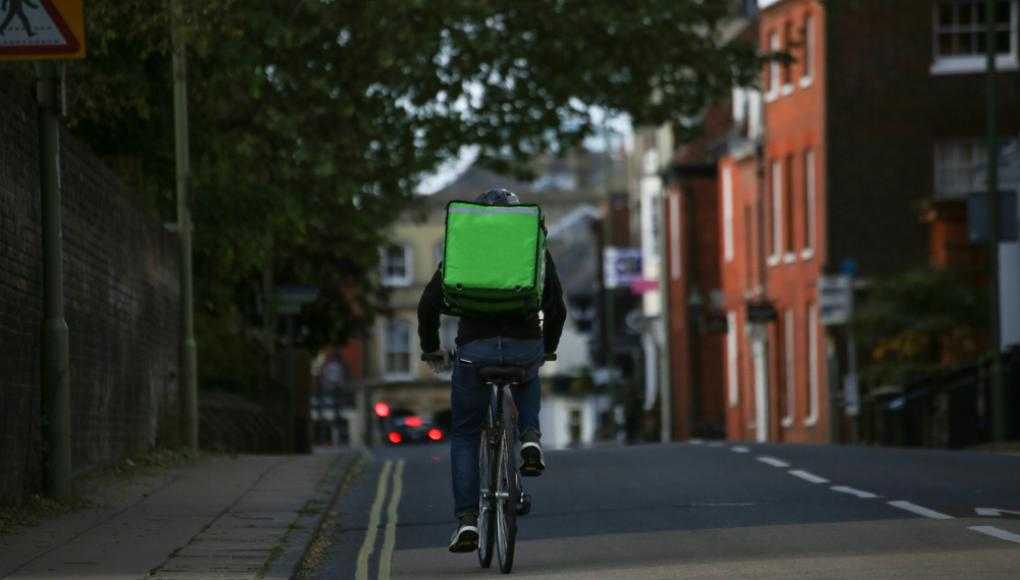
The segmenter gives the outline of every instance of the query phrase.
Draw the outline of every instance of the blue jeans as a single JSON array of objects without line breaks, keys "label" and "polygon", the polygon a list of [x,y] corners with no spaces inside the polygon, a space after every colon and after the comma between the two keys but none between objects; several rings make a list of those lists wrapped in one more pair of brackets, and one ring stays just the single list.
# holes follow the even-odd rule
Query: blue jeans
[{"label": "blue jeans", "polygon": [[452,483],[456,516],[477,511],[480,489],[479,464],[480,431],[490,399],[490,390],[479,384],[478,371],[481,367],[499,365],[523,366],[530,369],[525,384],[513,390],[515,403],[518,409],[518,424],[522,439],[536,442],[540,438],[539,417],[541,402],[541,389],[538,370],[544,359],[544,349],[542,340],[524,340],[497,337],[470,342],[458,348],[452,375],[451,409],[452,413],[451,454]]}]

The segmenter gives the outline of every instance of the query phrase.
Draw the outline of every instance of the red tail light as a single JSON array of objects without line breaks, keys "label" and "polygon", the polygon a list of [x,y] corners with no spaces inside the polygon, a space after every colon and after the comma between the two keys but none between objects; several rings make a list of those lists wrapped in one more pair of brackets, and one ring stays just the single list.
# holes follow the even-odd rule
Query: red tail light
[{"label": "red tail light", "polygon": [[400,444],[403,439],[400,433],[396,432],[390,432],[388,435],[388,440],[393,444]]},{"label": "red tail light", "polygon": [[443,437],[443,433],[440,429],[436,428],[432,428],[427,432],[427,436],[430,440],[435,441],[440,441]]},{"label": "red tail light", "polygon": [[377,402],[374,406],[374,410],[377,416],[381,418],[389,417],[390,413],[390,408],[388,404],[384,402]]},{"label": "red tail light", "polygon": [[408,427],[415,428],[420,428],[423,424],[423,419],[418,416],[409,416],[404,419],[404,424]]}]

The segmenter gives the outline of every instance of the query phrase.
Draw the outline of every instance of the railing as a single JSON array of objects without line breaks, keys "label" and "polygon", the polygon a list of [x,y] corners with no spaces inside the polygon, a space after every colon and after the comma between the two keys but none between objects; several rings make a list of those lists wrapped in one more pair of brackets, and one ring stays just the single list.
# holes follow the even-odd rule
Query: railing
[{"label": "railing", "polygon": [[[883,445],[946,448],[962,448],[988,443],[992,438],[991,387],[991,360],[985,360],[977,363],[956,367],[914,380],[904,385],[875,389],[866,397],[862,414],[862,434],[866,442]],[[1008,427],[1007,436],[1012,439],[1020,438],[1020,346],[1002,355],[1003,386],[1005,384]]]}]

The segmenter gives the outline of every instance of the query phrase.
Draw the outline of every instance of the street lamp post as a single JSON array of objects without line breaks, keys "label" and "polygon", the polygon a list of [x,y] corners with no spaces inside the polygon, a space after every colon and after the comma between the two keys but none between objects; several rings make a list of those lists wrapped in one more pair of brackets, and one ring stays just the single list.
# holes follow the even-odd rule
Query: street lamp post
[{"label": "street lamp post", "polygon": [[1000,441],[1005,439],[1007,435],[1006,401],[1002,377],[1001,358],[999,268],[1000,211],[998,181],[997,105],[995,12],[997,3],[993,0],[986,0],[985,7],[987,73],[986,78],[987,169],[986,174],[990,224],[988,237],[990,302],[990,344],[992,352],[991,371],[992,433],[993,440]]},{"label": "street lamp post", "polygon": [[64,313],[60,164],[59,151],[60,147],[58,114],[60,106],[59,91],[60,84],[58,64],[51,62],[38,62],[36,66],[38,79],[37,92],[39,107],[39,130],[42,222],[42,241],[44,260],[44,319],[42,333],[42,359],[41,372],[44,431],[47,445],[45,482],[47,493],[52,497],[67,497],[71,491],[71,439],[70,416],[69,332]]},{"label": "street lamp post", "polygon": [[180,268],[181,330],[179,367],[180,387],[184,417],[185,446],[193,450],[198,450],[198,437],[197,348],[194,336],[194,308],[192,250],[192,225],[188,201],[191,177],[188,120],[186,47],[181,31],[183,9],[180,0],[176,0],[172,5],[174,109],[177,209],[177,230],[179,238]]}]

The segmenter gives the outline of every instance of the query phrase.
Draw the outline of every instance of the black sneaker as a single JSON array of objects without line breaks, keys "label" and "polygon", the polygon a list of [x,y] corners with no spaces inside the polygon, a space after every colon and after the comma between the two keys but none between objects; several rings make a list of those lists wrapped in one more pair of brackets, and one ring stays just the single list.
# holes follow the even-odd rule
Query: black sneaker
[{"label": "black sneaker", "polygon": [[545,468],[542,449],[539,443],[535,442],[527,442],[522,444],[521,449],[522,464],[520,468],[520,473],[525,476],[534,477],[541,475]]},{"label": "black sneaker", "polygon": [[449,552],[462,553],[472,552],[478,549],[478,542],[479,534],[477,524],[477,515],[473,514],[467,514],[459,517],[459,521],[458,526],[451,539],[449,546]]}]

